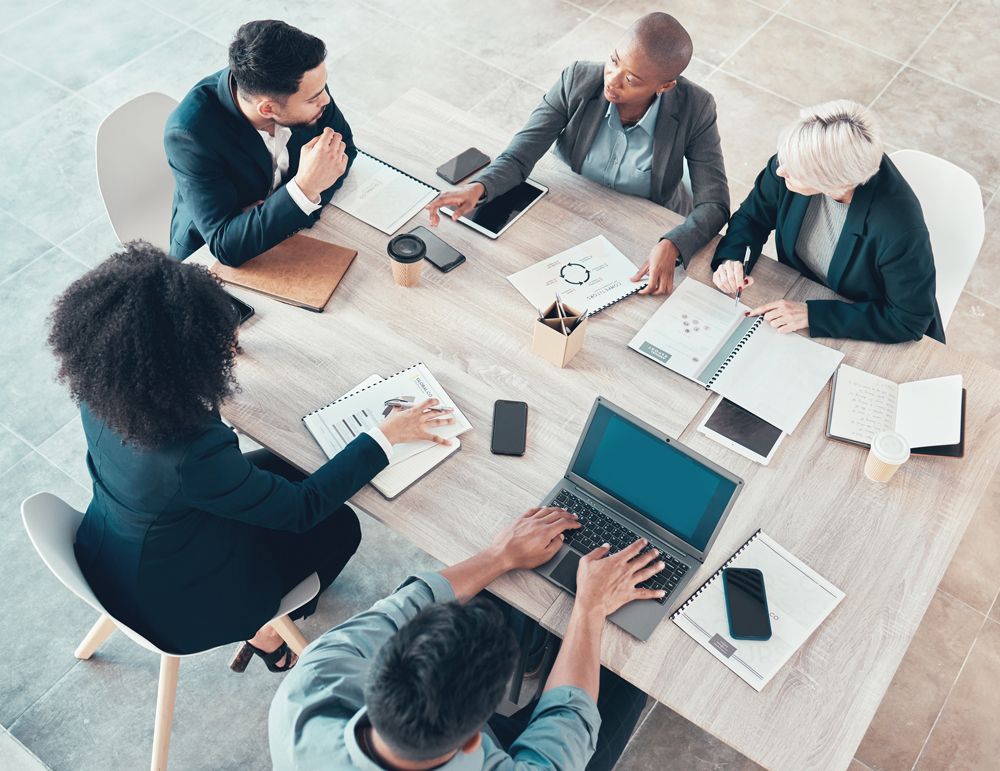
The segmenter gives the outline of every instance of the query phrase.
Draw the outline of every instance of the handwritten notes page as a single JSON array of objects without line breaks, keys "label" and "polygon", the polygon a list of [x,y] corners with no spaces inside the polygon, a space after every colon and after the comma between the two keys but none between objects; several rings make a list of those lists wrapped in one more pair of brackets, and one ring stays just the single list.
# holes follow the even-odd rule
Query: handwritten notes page
[{"label": "handwritten notes page", "polygon": [[895,429],[898,394],[898,385],[891,381],[845,364],[840,367],[836,375],[835,400],[829,427],[830,434],[854,442],[869,444],[876,433]]}]

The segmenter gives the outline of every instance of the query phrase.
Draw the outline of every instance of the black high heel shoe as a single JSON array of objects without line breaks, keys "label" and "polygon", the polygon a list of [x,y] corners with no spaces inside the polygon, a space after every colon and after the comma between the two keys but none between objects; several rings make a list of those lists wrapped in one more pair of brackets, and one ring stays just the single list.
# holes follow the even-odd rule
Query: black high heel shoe
[{"label": "black high heel shoe", "polygon": [[[229,665],[231,670],[238,673],[244,672],[254,655],[260,657],[269,671],[279,673],[288,671],[295,665],[297,658],[284,641],[273,652],[266,652],[247,642],[243,642],[237,649]],[[278,664],[284,658],[284,663]]]}]

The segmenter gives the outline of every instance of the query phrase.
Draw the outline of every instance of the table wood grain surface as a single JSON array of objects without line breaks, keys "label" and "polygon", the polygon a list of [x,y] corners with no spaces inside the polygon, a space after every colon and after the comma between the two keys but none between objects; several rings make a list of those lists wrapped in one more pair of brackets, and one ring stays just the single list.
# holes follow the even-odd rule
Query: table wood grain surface
[{"label": "table wood grain surface", "polygon": [[[329,205],[308,235],[358,249],[358,257],[321,315],[234,288],[258,313],[240,330],[239,391],[222,410],[232,425],[307,472],[326,461],[300,417],[338,397],[372,373],[389,375],[417,361],[425,362],[475,426],[463,437],[461,450],[392,502],[367,486],[352,502],[433,556],[449,565],[482,549],[508,520],[535,505],[563,474],[595,396],[602,395],[745,478],[747,484],[692,588],[711,573],[759,526],[847,593],[842,604],[762,692],[758,694],[667,620],[642,644],[609,623],[603,641],[602,662],[668,706],[769,769],[846,769],[997,466],[1000,436],[1000,380],[995,369],[928,339],[896,347],[851,341],[820,341],[845,351],[845,362],[897,381],[962,372],[968,392],[967,451],[965,459],[912,458],[888,486],[871,484],[862,476],[865,449],[825,438],[829,394],[824,392],[769,465],[759,467],[693,430],[715,396],[627,348],[627,343],[663,299],[633,296],[592,317],[582,351],[562,370],[529,353],[534,312],[505,276],[602,233],[637,265],[679,216],[645,200],[613,193],[575,174],[548,154],[531,175],[551,191],[496,242],[450,220],[442,223],[438,234],[468,257],[467,263],[445,275],[426,265],[418,288],[394,286],[385,249],[389,237]],[[425,93],[412,90],[354,133],[358,146],[438,188],[446,186],[433,172],[442,161],[473,145],[495,158],[510,138]],[[498,580],[490,589],[556,632],[564,631],[573,599],[529,571]],[[772,260],[759,260],[744,303],[829,296],[829,292]],[[529,403],[528,450],[523,458],[493,456],[488,449],[494,400],[515,399]],[[688,277],[709,283],[713,241],[689,266]],[[423,212],[398,232],[428,223]]]}]

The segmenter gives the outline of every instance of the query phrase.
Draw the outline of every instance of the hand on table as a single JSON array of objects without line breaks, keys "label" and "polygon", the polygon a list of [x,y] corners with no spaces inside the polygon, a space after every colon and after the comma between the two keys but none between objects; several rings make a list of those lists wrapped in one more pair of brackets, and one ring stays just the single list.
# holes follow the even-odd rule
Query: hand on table
[{"label": "hand on table", "polygon": [[395,407],[390,415],[379,427],[386,438],[393,445],[409,441],[426,440],[445,445],[451,445],[450,440],[433,433],[428,429],[454,423],[454,419],[450,417],[451,410],[441,411],[427,409],[437,404],[439,400],[431,398],[424,401],[410,408]]},{"label": "hand on table", "polygon": [[659,550],[653,549],[639,555],[649,542],[644,539],[639,539],[612,556],[607,556],[610,548],[606,545],[597,548],[580,559],[577,572],[576,602],[582,609],[594,612],[606,617],[630,601],[663,597],[665,593],[661,590],[637,588],[637,585],[649,579],[664,568],[665,563],[659,559]]},{"label": "hand on table", "polygon": [[638,293],[658,295],[671,293],[673,289],[674,275],[677,259],[680,254],[676,246],[668,239],[661,239],[651,250],[646,262],[642,265],[635,275],[631,277],[631,282],[639,282],[648,274],[649,278],[647,286]]},{"label": "hand on table", "polygon": [[480,183],[474,182],[451,190],[444,191],[428,204],[425,208],[429,213],[430,225],[435,228],[440,223],[439,208],[448,207],[454,211],[451,217],[453,221],[466,214],[474,208],[485,193],[485,187]]},{"label": "hand on table", "polygon": [[744,276],[743,263],[737,260],[727,260],[718,266],[713,276],[713,283],[722,291],[728,294],[735,295],[741,284],[744,290],[754,283],[754,279],[748,276]]},{"label": "hand on table", "polygon": [[564,541],[564,531],[581,527],[576,516],[560,508],[547,507],[530,509],[501,531],[494,540],[490,548],[495,551],[507,570],[520,569],[531,569],[545,563],[555,555]]},{"label": "hand on table", "polygon": [[341,135],[327,126],[322,133],[304,145],[301,151],[298,170],[295,176],[295,181],[304,194],[312,201],[318,200],[322,192],[333,185],[345,173],[348,161],[345,144]]},{"label": "hand on table", "polygon": [[782,299],[759,306],[749,311],[748,316],[763,316],[776,330],[782,333],[788,333],[808,328],[808,307],[806,303],[796,302]]}]

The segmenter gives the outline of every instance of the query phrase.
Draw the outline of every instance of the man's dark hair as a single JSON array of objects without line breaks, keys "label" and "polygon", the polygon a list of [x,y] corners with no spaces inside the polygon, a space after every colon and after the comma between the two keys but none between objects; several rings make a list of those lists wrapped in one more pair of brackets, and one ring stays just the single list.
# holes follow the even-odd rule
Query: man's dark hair
[{"label": "man's dark hair", "polygon": [[134,241],[71,284],[55,303],[48,342],[59,361],[58,379],[68,382],[73,399],[85,403],[93,414],[129,442],[145,448],[156,447],[205,423],[235,387],[233,371],[237,349],[238,316],[218,278],[201,266],[183,264],[166,256],[161,250],[144,241]]},{"label": "man's dark hair", "polygon": [[323,41],[282,21],[274,20],[259,20],[245,23],[237,31],[234,39],[229,47],[229,66],[239,91],[249,95],[273,97],[282,99],[297,92],[304,73],[319,66],[326,58],[326,49]]},{"label": "man's dark hair", "polygon": [[479,599],[463,605],[456,602],[430,605],[422,610],[384,645],[373,662],[365,692],[368,715],[374,728],[394,753],[405,759],[418,761],[436,758],[458,748],[482,728],[500,702],[516,661],[517,643],[501,612],[488,601]]}]

